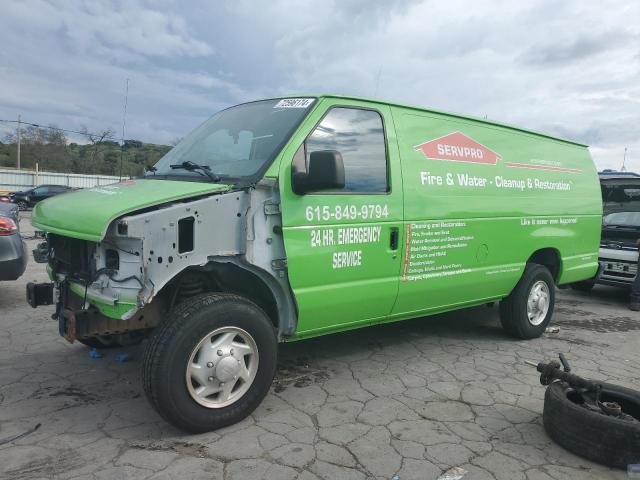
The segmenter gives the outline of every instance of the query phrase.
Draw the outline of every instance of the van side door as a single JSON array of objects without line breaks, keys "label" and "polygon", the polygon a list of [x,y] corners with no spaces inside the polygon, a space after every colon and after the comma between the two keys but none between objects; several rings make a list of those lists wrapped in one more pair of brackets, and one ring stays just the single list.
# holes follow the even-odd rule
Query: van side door
[{"label": "van side door", "polygon": [[329,331],[344,329],[386,318],[396,300],[402,256],[399,240],[403,217],[402,182],[396,141],[389,107],[360,102],[342,106],[337,99],[326,99],[313,113],[317,117],[304,141],[281,164],[280,181],[283,228],[289,279],[298,307],[298,322],[296,336],[310,336]]}]

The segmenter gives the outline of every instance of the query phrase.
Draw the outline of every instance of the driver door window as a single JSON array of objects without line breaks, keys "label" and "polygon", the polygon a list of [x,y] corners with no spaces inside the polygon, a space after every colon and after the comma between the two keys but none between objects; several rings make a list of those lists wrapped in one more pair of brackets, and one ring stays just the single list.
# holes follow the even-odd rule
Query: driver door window
[{"label": "driver door window", "polygon": [[[340,153],[344,163],[345,179],[345,187],[339,191],[346,193],[388,193],[387,157],[386,146],[382,119],[379,113],[372,110],[337,107],[331,109],[307,139],[305,143],[304,171],[308,169],[310,154],[316,151],[336,151]],[[339,193],[335,190],[331,190],[323,193]],[[297,165],[298,170],[303,166]]]}]

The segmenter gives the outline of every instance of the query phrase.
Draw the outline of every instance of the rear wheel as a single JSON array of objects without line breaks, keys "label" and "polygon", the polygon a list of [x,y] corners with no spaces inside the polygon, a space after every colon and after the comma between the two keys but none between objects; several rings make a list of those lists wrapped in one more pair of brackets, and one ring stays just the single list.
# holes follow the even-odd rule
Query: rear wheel
[{"label": "rear wheel", "polygon": [[28,210],[29,206],[28,202],[24,201],[25,200],[21,200],[17,202],[18,207],[20,211],[24,211]]},{"label": "rear wheel", "polygon": [[536,264],[527,264],[522,277],[510,295],[500,302],[500,317],[503,328],[512,336],[523,339],[529,339],[541,336],[550,322],[553,312],[555,300],[555,287],[553,277],[546,267]]},{"label": "rear wheel", "polygon": [[265,312],[248,299],[228,294],[203,294],[178,305],[150,339],[144,356],[142,377],[146,395],[154,407],[163,418],[177,427],[190,432],[202,432],[212,430],[238,422],[251,413],[267,394],[275,374],[277,355],[277,339],[274,327]]}]

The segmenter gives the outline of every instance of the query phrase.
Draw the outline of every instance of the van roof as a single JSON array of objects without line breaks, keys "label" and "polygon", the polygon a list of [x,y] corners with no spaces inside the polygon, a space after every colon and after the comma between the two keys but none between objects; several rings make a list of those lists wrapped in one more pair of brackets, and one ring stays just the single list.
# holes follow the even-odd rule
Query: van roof
[{"label": "van roof", "polygon": [[285,95],[278,98],[287,98],[306,97],[311,96],[319,98],[334,98],[369,102],[412,109],[415,110],[439,114],[457,118],[471,120],[482,123],[506,128],[520,132],[546,138],[581,147],[588,148],[588,145],[567,139],[553,136],[548,134],[522,128],[504,123],[493,121],[465,115],[410,105],[369,98],[345,95],[325,93],[320,94],[290,95]]}]

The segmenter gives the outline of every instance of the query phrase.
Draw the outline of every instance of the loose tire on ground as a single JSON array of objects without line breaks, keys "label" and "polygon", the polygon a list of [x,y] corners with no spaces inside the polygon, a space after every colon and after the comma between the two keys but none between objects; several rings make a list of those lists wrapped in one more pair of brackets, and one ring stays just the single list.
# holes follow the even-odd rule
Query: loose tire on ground
[{"label": "loose tire on ground", "polygon": [[[577,397],[571,388],[560,382],[553,382],[546,390],[544,403],[543,418],[544,427],[550,437],[561,446],[575,454],[604,465],[626,469],[628,464],[640,464],[640,421],[623,420],[591,411],[571,400]],[[618,402],[626,412],[640,419],[640,392],[614,385],[604,384],[600,400]]]},{"label": "loose tire on ground", "polygon": [[[146,396],[159,414],[168,422],[183,430],[195,433],[209,431],[235,423],[246,417],[257,407],[268,392],[276,371],[277,353],[277,337],[274,327],[265,312],[252,302],[238,295],[217,294],[204,294],[190,298],[173,309],[166,320],[151,337],[146,347],[143,361],[142,378]],[[188,366],[193,365],[195,351],[206,346],[205,338],[221,329],[229,329],[242,333],[257,351],[256,369],[246,391],[231,403],[207,407],[207,398],[196,401],[194,395],[202,385],[187,384],[190,378]],[[203,377],[218,380],[219,370],[215,366]],[[219,358],[227,358],[227,352]],[[211,345],[216,345],[214,340],[212,336]]]},{"label": "loose tire on ground", "polygon": [[[529,339],[541,336],[550,322],[552,317],[555,300],[555,286],[553,278],[548,269],[542,265],[530,263],[526,265],[523,275],[511,294],[500,302],[500,318],[502,325],[506,332],[515,337],[522,339]],[[532,304],[536,309],[547,313],[532,321],[530,316]],[[533,291],[537,288],[539,292],[543,292],[546,299],[542,298],[542,293],[532,302]]]}]

